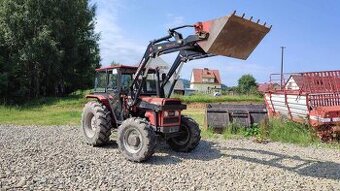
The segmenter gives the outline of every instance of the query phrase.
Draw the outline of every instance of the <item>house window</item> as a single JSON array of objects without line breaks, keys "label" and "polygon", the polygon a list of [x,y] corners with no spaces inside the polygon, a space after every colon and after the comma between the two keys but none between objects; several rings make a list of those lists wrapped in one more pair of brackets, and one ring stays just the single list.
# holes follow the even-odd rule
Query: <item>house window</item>
[{"label": "house window", "polygon": [[214,81],[214,78],[203,78],[202,81],[204,83],[214,83],[215,79]]}]

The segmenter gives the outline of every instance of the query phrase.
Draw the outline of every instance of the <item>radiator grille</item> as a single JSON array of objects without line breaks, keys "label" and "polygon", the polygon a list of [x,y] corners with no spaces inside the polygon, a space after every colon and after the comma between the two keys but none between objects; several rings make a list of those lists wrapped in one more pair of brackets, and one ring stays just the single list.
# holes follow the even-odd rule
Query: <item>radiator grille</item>
[{"label": "radiator grille", "polygon": [[179,118],[177,117],[172,117],[168,118],[164,118],[164,124],[169,124],[178,123],[179,122]]}]

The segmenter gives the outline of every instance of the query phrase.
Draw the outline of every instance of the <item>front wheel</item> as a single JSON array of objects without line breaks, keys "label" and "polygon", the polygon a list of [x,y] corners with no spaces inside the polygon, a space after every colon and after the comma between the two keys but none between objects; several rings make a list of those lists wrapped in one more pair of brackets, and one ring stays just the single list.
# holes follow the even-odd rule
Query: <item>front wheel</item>
[{"label": "front wheel", "polygon": [[192,118],[184,116],[182,116],[181,121],[181,125],[180,130],[181,134],[179,136],[168,139],[167,142],[172,149],[179,152],[189,152],[196,148],[196,147],[199,143],[200,139],[201,139],[199,126]]},{"label": "front wheel", "polygon": [[146,120],[141,118],[131,117],[133,118],[126,119],[118,128],[118,146],[120,151],[126,159],[135,162],[139,162],[144,161],[151,157],[154,152],[155,147],[156,143],[156,137],[155,133]]},{"label": "front wheel", "polygon": [[94,146],[98,146],[106,144],[109,140],[111,133],[111,117],[110,112],[104,105],[100,103],[95,101],[91,101],[86,104],[83,110],[81,124],[84,137],[87,144]]}]

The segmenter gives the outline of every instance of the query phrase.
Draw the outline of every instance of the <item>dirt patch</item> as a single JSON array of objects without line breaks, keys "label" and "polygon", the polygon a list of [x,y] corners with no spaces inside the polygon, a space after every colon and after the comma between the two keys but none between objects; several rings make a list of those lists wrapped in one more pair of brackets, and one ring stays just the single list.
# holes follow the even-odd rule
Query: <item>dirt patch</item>
[{"label": "dirt patch", "polygon": [[207,104],[205,103],[189,103],[188,105],[187,103],[187,108],[190,109],[205,109]]}]

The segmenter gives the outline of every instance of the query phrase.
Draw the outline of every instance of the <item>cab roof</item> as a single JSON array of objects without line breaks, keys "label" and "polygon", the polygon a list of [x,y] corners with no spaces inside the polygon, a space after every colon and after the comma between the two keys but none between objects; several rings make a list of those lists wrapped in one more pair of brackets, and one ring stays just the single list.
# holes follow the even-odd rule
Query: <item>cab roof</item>
[{"label": "cab roof", "polygon": [[112,65],[114,66],[109,66],[96,69],[96,71],[104,71],[109,70],[116,69],[120,68],[118,69],[135,69],[135,71],[138,67],[137,66],[121,65]]},{"label": "cab roof", "polygon": [[[104,67],[96,69],[96,71],[103,71],[115,69],[124,69],[137,70],[138,66],[123,65],[119,64],[120,65],[116,65]],[[155,69],[153,68],[148,69],[151,71],[155,71]]]}]

